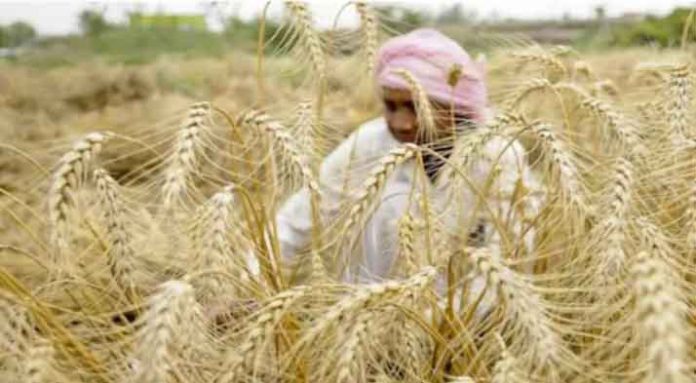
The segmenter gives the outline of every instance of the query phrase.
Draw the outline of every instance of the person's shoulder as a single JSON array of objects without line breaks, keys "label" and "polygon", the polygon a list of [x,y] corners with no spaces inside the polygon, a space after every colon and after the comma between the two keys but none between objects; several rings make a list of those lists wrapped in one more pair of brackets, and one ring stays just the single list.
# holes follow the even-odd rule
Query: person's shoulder
[{"label": "person's shoulder", "polygon": [[323,168],[332,171],[350,162],[363,163],[379,158],[398,144],[389,131],[384,117],[378,117],[363,123],[330,154],[323,162]]},{"label": "person's shoulder", "polygon": [[394,147],[398,145],[398,141],[393,137],[389,131],[385,118],[381,116],[365,122],[358,127],[349,138],[346,143],[347,145],[354,146],[354,150],[358,155],[367,156],[383,153],[390,150]]}]

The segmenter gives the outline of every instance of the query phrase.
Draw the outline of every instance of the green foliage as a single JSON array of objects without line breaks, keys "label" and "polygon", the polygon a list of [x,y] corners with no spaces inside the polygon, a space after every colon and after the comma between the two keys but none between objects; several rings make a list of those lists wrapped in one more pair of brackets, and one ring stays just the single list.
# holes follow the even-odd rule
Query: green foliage
[{"label": "green foliage", "polygon": [[375,9],[379,13],[382,20],[384,22],[392,29],[399,33],[405,33],[418,28],[424,25],[429,21],[429,17],[425,13],[395,5],[387,5],[385,6],[376,6]]},{"label": "green foliage", "polygon": [[94,36],[98,36],[107,31],[114,28],[114,26],[108,23],[105,19],[101,13],[91,10],[85,10],[80,13],[79,18],[79,27],[83,34],[90,37]]},{"label": "green foliage", "polygon": [[[226,20],[223,35],[226,41],[232,45],[245,47],[249,49],[255,49],[261,25],[259,19],[255,19],[250,21],[245,21],[237,17],[231,17]],[[275,20],[266,19],[264,33],[264,40],[267,46],[273,47],[280,42],[273,38],[281,27]]]},{"label": "green foliage", "polygon": [[153,28],[164,29],[171,29],[195,31],[203,31],[207,30],[207,25],[205,17],[202,15],[178,15],[166,14],[144,15],[140,13],[131,13],[129,16],[129,27],[134,28],[155,29]]},{"label": "green foliage", "polygon": [[667,16],[663,17],[649,17],[637,24],[620,28],[615,31],[613,43],[620,46],[639,45],[647,45],[651,44],[663,47],[674,46],[678,45],[689,14],[692,10],[685,8],[677,8]]},{"label": "green foliage", "polygon": [[0,26],[0,47],[17,47],[35,38],[36,37],[36,33],[33,27],[28,23],[19,21],[21,22],[15,22],[7,26]]}]

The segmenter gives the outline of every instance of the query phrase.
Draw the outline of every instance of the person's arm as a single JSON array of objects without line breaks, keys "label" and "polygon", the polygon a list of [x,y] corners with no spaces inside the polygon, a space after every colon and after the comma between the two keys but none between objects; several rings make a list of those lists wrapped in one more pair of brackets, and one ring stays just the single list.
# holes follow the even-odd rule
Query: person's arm
[{"label": "person's arm", "polygon": [[[286,262],[292,262],[297,254],[309,244],[313,225],[312,218],[311,197],[308,189],[303,187],[288,198],[276,214],[277,231],[282,259]],[[336,149],[323,160],[320,169],[319,182],[321,193],[321,218],[324,223],[334,215],[339,208],[341,197],[344,193],[343,186],[345,177],[348,172],[351,158],[354,154],[354,149],[358,133],[356,132],[339,145]]]},{"label": "person's arm", "polygon": [[[480,187],[484,187],[489,175],[494,177],[490,187],[484,192],[489,210],[480,210],[482,217],[482,227],[475,228],[481,232],[483,244],[498,253],[502,251],[522,247],[522,255],[533,252],[534,230],[528,226],[539,212],[544,195],[541,185],[529,165],[524,147],[517,141],[510,143],[508,139],[497,138],[490,141],[486,146],[482,154],[482,159],[474,165],[473,173]],[[507,237],[507,241],[503,241],[503,235]],[[500,229],[505,230],[502,234]]]}]

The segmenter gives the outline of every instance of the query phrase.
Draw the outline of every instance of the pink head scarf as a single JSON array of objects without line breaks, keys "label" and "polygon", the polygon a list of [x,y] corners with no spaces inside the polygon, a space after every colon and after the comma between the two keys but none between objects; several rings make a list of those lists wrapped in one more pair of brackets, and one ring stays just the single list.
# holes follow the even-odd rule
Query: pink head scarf
[{"label": "pink head scarf", "polygon": [[[487,92],[483,65],[473,61],[464,49],[454,41],[434,29],[418,29],[406,34],[390,39],[381,47],[378,54],[376,72],[377,83],[383,87],[399,89],[410,89],[405,80],[397,74],[393,73],[396,69],[406,69],[417,79],[431,99],[447,105],[451,103],[455,106],[456,111],[469,115],[476,123],[485,121],[487,98]],[[449,75],[455,65],[459,65],[462,70],[460,77],[454,88],[448,83]]]}]

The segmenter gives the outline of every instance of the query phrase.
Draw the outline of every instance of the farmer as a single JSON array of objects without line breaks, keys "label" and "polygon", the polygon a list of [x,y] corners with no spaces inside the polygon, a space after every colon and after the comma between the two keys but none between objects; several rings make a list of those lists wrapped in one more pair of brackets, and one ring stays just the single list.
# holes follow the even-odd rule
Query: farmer
[{"label": "farmer", "polygon": [[[434,151],[424,151],[423,163],[426,182],[418,181],[417,161],[412,158],[396,166],[376,199],[376,207],[369,216],[357,244],[349,252],[361,254],[358,260],[352,260],[342,273],[344,281],[361,283],[377,281],[394,276],[398,258],[398,223],[406,212],[422,220],[424,212],[412,190],[422,190],[424,182],[430,196],[431,212],[453,238],[461,235],[460,230],[475,211],[476,195],[463,181],[452,198],[453,188],[449,187],[442,159],[450,156],[455,138],[480,127],[487,122],[487,91],[482,64],[474,61],[457,43],[433,29],[420,29],[388,40],[378,52],[375,78],[384,106],[383,115],[362,125],[333,151],[321,164],[319,179],[322,193],[321,214],[323,228],[331,225],[334,218],[350,210],[350,201],[355,199],[372,168],[393,149],[409,144],[415,144]],[[502,236],[494,228],[492,214],[504,222],[511,207],[511,196],[520,182],[529,190],[534,190],[535,183],[526,161],[524,151],[519,143],[500,138],[492,140],[474,160],[469,175],[476,188],[483,189],[495,165],[498,172],[485,200],[490,209],[479,209],[467,235],[470,243],[500,248]],[[312,229],[310,195],[306,188],[291,196],[281,208],[277,216],[278,234],[282,255],[285,261],[293,261],[308,247]],[[425,132],[409,84],[399,70],[407,70],[423,88],[434,108],[434,132]],[[524,206],[533,215],[535,200],[528,194],[523,203],[514,208],[516,213]],[[530,244],[531,234],[521,238],[511,238],[514,244]]]}]

